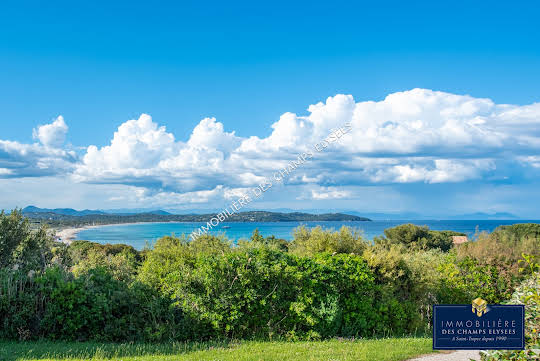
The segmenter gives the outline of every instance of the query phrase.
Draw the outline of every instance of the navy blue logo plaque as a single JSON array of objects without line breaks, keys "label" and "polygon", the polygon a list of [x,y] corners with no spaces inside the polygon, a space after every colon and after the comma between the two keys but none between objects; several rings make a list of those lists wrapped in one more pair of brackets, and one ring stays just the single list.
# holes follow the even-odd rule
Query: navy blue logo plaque
[{"label": "navy blue logo plaque", "polygon": [[[475,299],[471,305],[433,305],[433,350],[456,350],[473,349],[477,350],[498,349],[516,350],[525,348],[524,329],[524,305],[488,305],[481,299]],[[480,306],[476,303],[480,300]]]}]

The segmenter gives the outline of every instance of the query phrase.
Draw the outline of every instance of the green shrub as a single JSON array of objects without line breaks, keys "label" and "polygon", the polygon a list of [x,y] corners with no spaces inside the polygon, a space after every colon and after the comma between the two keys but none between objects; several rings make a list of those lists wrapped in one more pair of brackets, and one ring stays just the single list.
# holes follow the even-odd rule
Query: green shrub
[{"label": "green shrub", "polygon": [[388,299],[390,304],[394,304],[394,313],[399,312],[396,316],[394,334],[404,331],[413,332],[428,331],[431,318],[431,309],[433,304],[440,303],[441,295],[441,281],[445,276],[437,267],[448,261],[448,254],[439,250],[435,250],[410,252],[408,248],[402,245],[383,246],[379,244],[368,248],[364,253],[364,257],[372,269],[376,277],[376,281],[382,294],[380,297]]},{"label": "green shrub", "polygon": [[25,340],[31,338],[35,338],[38,334],[42,312],[40,308],[43,304],[38,302],[38,291],[33,278],[23,271],[14,271],[6,269],[0,269],[0,338],[17,339]]},{"label": "green shrub", "polygon": [[392,228],[384,229],[384,237],[375,237],[375,243],[387,246],[400,244],[414,250],[423,249],[439,249],[443,251],[447,251],[451,249],[453,244],[452,236],[462,236],[466,234],[452,231],[435,231],[431,230],[426,226],[419,226],[412,224],[404,224]]},{"label": "green shrub", "polygon": [[323,252],[334,253],[348,253],[361,254],[366,247],[367,244],[360,233],[348,227],[343,226],[339,231],[327,230],[319,226],[311,229],[304,226],[300,226],[293,231],[293,239],[289,246],[291,252],[301,256],[308,256]]},{"label": "green shrub", "polygon": [[177,305],[195,322],[199,337],[272,337],[309,338],[380,334],[393,332],[400,333],[410,332],[413,325],[411,321],[416,313],[415,305],[402,296],[405,286],[399,288],[399,292],[388,285],[389,279],[383,282],[377,278],[361,255],[318,253],[310,257],[302,257],[281,251],[275,246],[256,239],[249,242],[242,242],[238,247],[222,252],[192,253],[189,244],[179,239],[168,238],[158,241],[155,251],[150,253],[142,267],[139,278],[174,299]]},{"label": "green shrub", "polygon": [[[51,242],[44,229],[33,233],[23,216],[16,211],[8,215],[0,213],[0,338],[19,339],[48,339],[118,341],[198,340],[212,338],[271,338],[312,339],[347,336],[399,335],[429,329],[432,303],[469,303],[473,298],[481,297],[494,304],[510,298],[516,284],[539,271],[529,267],[528,271],[520,272],[517,251],[530,250],[529,264],[534,264],[539,249],[537,227],[533,225],[500,227],[490,235],[481,234],[478,241],[451,248],[451,236],[459,233],[447,231],[434,231],[413,225],[404,225],[385,230],[385,237],[370,245],[356,231],[343,227],[339,231],[300,227],[296,229],[293,242],[262,236],[257,229],[249,239],[233,244],[223,236],[204,235],[191,242],[185,237],[162,237],[153,248],[140,252],[126,245],[108,245],[79,241],[67,246]],[[514,298],[532,294],[537,306],[538,278],[531,278],[518,289]],[[535,331],[528,330],[528,338],[534,340]],[[537,314],[528,325],[538,324]]]},{"label": "green shrub", "polygon": [[102,244],[85,241],[76,241],[69,245],[68,249],[70,269],[75,276],[82,275],[92,269],[99,268],[103,268],[113,275],[115,279],[123,281],[130,282],[135,278],[142,260],[142,255],[131,246],[117,244],[119,245]]},{"label": "green shrub", "polygon": [[527,267],[524,268],[530,276],[517,287],[508,304],[525,304],[525,328],[526,350],[522,351],[494,351],[486,352],[482,357],[482,361],[514,360],[519,361],[534,360],[540,358],[540,353],[532,351],[540,349],[540,265],[534,262],[533,257],[529,255],[524,257],[525,261]]},{"label": "green shrub", "polygon": [[437,249],[423,251],[421,250],[414,252],[402,252],[403,258],[410,273],[411,282],[409,284],[410,297],[416,305],[417,325],[416,329],[427,329],[430,325],[432,313],[432,305],[443,303],[443,300],[447,302],[452,302],[458,299],[455,295],[449,294],[447,289],[446,294],[443,280],[448,276],[444,273],[445,269],[443,266],[453,262],[455,258],[450,254]]},{"label": "green shrub", "polygon": [[540,263],[540,224],[518,224],[510,226],[500,226],[495,231],[490,234],[484,233],[478,235],[478,240],[474,242],[467,242],[456,247],[456,252],[459,259],[473,258],[478,265],[495,268],[506,286],[505,295],[511,294],[519,283],[529,275],[525,272],[519,272],[519,264],[523,253],[528,254]]},{"label": "green shrub", "polygon": [[290,244],[290,242],[284,239],[277,238],[273,235],[267,237],[263,237],[260,233],[257,227],[253,232],[249,240],[240,239],[237,243],[241,247],[245,245],[254,244],[265,245],[281,251],[288,251]]},{"label": "green shrub", "polygon": [[162,297],[152,289],[138,283],[131,285],[117,280],[103,268],[92,269],[78,278],[58,267],[48,269],[41,275],[26,275],[20,272],[0,272],[1,289],[0,298],[0,312],[3,316],[0,337],[14,339],[24,339],[44,337],[50,339],[110,341],[159,341],[171,338],[186,340],[189,333],[181,312],[172,308],[170,300]]},{"label": "green shrub", "polygon": [[480,297],[491,303],[500,303],[510,297],[505,279],[501,276],[496,267],[489,265],[480,264],[477,260],[469,257],[459,260],[452,256],[448,262],[439,266],[439,270],[446,276],[441,279],[442,283],[440,299],[440,303],[468,303],[475,298]]},{"label": "green shrub", "polygon": [[9,268],[29,270],[42,270],[47,266],[53,257],[51,250],[52,242],[48,236],[45,228],[42,228],[37,231],[31,231],[28,219],[23,217],[21,211],[15,209],[9,214],[5,214],[3,210],[0,213],[0,268]]}]

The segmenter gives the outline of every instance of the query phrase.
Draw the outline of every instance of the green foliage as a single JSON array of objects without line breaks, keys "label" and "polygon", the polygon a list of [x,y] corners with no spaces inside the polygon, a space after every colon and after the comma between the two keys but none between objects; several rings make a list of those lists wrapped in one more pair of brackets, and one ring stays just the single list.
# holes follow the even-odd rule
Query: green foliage
[{"label": "green foliage", "polygon": [[28,220],[24,218],[19,210],[14,210],[9,214],[5,214],[4,211],[0,211],[0,268],[12,268],[28,270],[39,270],[44,269],[51,260],[53,256],[50,248],[52,243],[47,235],[45,227],[35,232],[31,231]]},{"label": "green foliage", "polygon": [[501,240],[505,238],[512,241],[519,241],[528,238],[536,239],[540,239],[540,224],[534,223],[525,223],[527,224],[522,224],[506,225],[497,227],[491,234],[493,238],[496,238]]},{"label": "green foliage", "polygon": [[[243,337],[273,337],[277,336],[300,337],[324,337],[343,333],[366,334],[373,331],[374,323],[368,311],[374,302],[373,279],[367,266],[361,257],[349,255],[332,256],[327,254],[309,258],[302,258],[277,250],[271,246],[252,242],[225,253],[203,254],[194,255],[187,252],[179,252],[178,247],[186,249],[187,245],[167,244],[173,251],[164,253],[176,256],[163,263],[163,257],[149,256],[142,269],[140,277],[160,289],[166,290],[190,317],[199,321],[200,332],[210,336]],[[161,243],[157,249],[162,252],[164,247]],[[174,272],[180,265],[182,272]]]},{"label": "green foliage", "polygon": [[[516,289],[512,301],[527,303],[528,340],[538,341],[538,277],[539,238],[535,224],[500,227],[490,235],[481,234],[477,240],[451,249],[451,236],[459,233],[447,231],[438,232],[412,225],[404,225],[385,230],[385,236],[372,245],[367,243],[358,232],[345,227],[338,231],[302,227],[296,228],[293,242],[262,236],[256,229],[250,239],[233,244],[223,236],[205,235],[191,241],[184,237],[162,237],[153,248],[140,252],[126,245],[108,245],[79,241],[68,246],[52,242],[43,229],[33,233],[19,211],[0,215],[0,338],[114,341],[196,340],[230,338],[284,338],[293,340],[411,333],[427,331],[431,320],[431,305],[439,303],[467,303],[479,296],[493,304],[508,300]],[[520,263],[521,253],[526,251],[528,266]]]},{"label": "green foliage", "polygon": [[333,253],[348,253],[361,254],[366,247],[367,244],[360,233],[348,227],[343,226],[339,231],[326,230],[319,226],[311,229],[304,226],[300,226],[294,230],[293,236],[293,240],[290,244],[289,248],[292,253],[303,256],[310,256],[315,254],[324,252]]},{"label": "green foliage", "polygon": [[477,265],[492,269],[496,269],[497,274],[503,279],[502,283],[507,287],[504,291],[504,295],[507,296],[511,294],[516,286],[528,276],[531,272],[520,272],[520,261],[522,258],[522,254],[529,254],[535,262],[540,262],[540,225],[536,224],[518,224],[510,226],[500,226],[495,231],[490,234],[483,233],[478,235],[477,241],[473,242],[468,242],[455,247],[458,260],[463,260],[469,258],[473,258]]},{"label": "green foliage", "polygon": [[462,236],[466,234],[450,231],[435,231],[431,230],[426,226],[419,226],[412,224],[404,224],[391,228],[385,229],[384,233],[384,237],[379,238],[375,237],[375,243],[388,246],[399,244],[406,246],[408,248],[417,250],[420,249],[439,249],[443,251],[449,251],[453,245],[452,236]]},{"label": "green foliage", "polygon": [[532,351],[540,348],[540,264],[536,263],[531,255],[523,255],[523,262],[525,266],[522,271],[527,271],[529,277],[519,285],[507,304],[524,304],[526,309],[525,316],[525,328],[526,350],[520,351],[493,351],[487,352],[483,355],[482,360],[487,361],[512,360],[521,361],[540,359],[540,353]]},{"label": "green foliage", "polygon": [[[289,247],[289,242],[284,239],[277,238],[273,235],[267,237],[263,237],[260,233],[258,229],[255,229],[252,234],[249,241],[254,244],[262,245],[266,245],[282,251],[287,251]],[[247,244],[245,240],[239,240],[238,243],[239,246],[243,246]]]},{"label": "green foliage", "polygon": [[411,281],[408,289],[410,300],[415,304],[417,320],[415,318],[416,328],[421,329],[426,329],[431,325],[432,305],[443,303],[443,300],[450,303],[454,302],[457,298],[450,293],[445,293],[444,280],[447,276],[444,272],[444,267],[440,267],[453,261],[452,254],[436,249],[431,250],[421,250],[414,252],[402,252],[402,256],[409,271]]},{"label": "green foliage", "polygon": [[230,242],[223,237],[219,237],[211,235],[202,235],[190,243],[186,237],[179,238],[167,236],[157,240],[153,250],[146,254],[146,261],[141,265],[139,279],[143,282],[159,290],[169,297],[174,291],[177,284],[183,282],[184,278],[188,276],[194,267],[198,257],[204,257],[208,255],[223,255],[231,251]]},{"label": "green foliage", "polygon": [[401,333],[414,331],[412,321],[416,315],[415,305],[408,301],[405,289],[410,279],[400,287],[391,287],[391,277],[383,278],[376,276],[361,255],[318,253],[310,257],[303,257],[281,251],[276,245],[268,244],[256,234],[251,241],[241,243],[238,247],[222,252],[193,252],[189,243],[180,239],[166,238],[158,241],[154,250],[148,256],[141,269],[139,279],[173,298],[178,306],[194,321],[195,332],[201,337],[260,337],[319,338],[323,337],[379,334],[392,332]]},{"label": "green foliage", "polygon": [[477,260],[469,257],[459,260],[453,258],[448,262],[439,266],[439,271],[446,276],[442,280],[442,286],[441,303],[468,303],[475,298],[480,297],[491,303],[500,303],[512,295],[508,290],[508,286],[496,267],[489,265],[480,264]]},{"label": "green foliage", "polygon": [[365,251],[363,255],[374,272],[381,291],[381,297],[385,298],[395,305],[399,314],[394,328],[394,332],[405,330],[411,331],[415,330],[429,332],[432,305],[440,303],[452,303],[456,300],[461,299],[460,294],[453,289],[449,290],[443,281],[447,276],[444,272],[443,265],[452,264],[452,256],[438,249],[410,251],[406,246],[400,244],[390,245],[376,244]]},{"label": "green foliage", "polygon": [[0,337],[15,339],[33,339],[44,337],[49,339],[117,341],[128,340],[143,340],[156,341],[171,338],[186,338],[184,322],[181,312],[172,310],[169,301],[145,285],[138,283],[130,285],[114,279],[106,270],[98,268],[90,270],[79,278],[57,267],[47,269],[42,275],[26,275],[20,272],[11,272],[5,271],[0,274],[0,312],[3,316]]},{"label": "green foliage", "polygon": [[142,259],[141,254],[132,247],[125,245],[112,245],[108,244],[104,245],[86,241],[76,241],[68,246],[68,253],[72,272],[76,276],[82,275],[95,268],[102,268],[107,270],[115,279],[123,281],[130,282],[136,277],[137,271],[140,266]]}]

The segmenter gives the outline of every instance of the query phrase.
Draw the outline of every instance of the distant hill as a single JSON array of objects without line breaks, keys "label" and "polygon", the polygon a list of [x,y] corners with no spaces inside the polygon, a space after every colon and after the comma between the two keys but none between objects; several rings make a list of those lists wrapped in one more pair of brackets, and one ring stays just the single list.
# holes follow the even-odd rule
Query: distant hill
[{"label": "distant hill", "polygon": [[450,217],[450,219],[463,220],[508,220],[519,219],[521,218],[511,213],[505,212],[488,213],[480,212],[466,214]]},{"label": "distant hill", "polygon": [[23,214],[42,213],[54,214],[59,215],[74,216],[81,217],[79,216],[98,215],[125,215],[146,214],[167,215],[171,215],[171,213],[161,210],[156,210],[140,212],[133,211],[121,212],[109,212],[98,210],[85,210],[79,211],[69,208],[61,208],[51,209],[41,208],[33,206],[29,206],[22,209]]},{"label": "distant hill", "polygon": [[64,208],[50,209],[40,208],[33,206],[28,206],[21,211],[24,213],[52,213],[61,215],[74,216],[98,215],[100,214],[102,215],[106,214],[105,212],[96,210],[86,210],[78,211],[74,209],[68,208]]},{"label": "distant hill", "polygon": [[[450,216],[428,216],[413,212],[379,213],[361,213],[353,210],[344,212],[324,213],[319,208],[301,212],[295,210],[283,208],[270,211],[251,210],[235,214],[229,221],[258,222],[307,221],[359,221],[382,220],[413,220],[436,219],[459,220],[512,220],[521,218],[511,213],[505,212],[488,213],[480,212]],[[89,216],[120,217],[141,218],[147,219],[152,216],[162,216],[167,217],[156,221],[169,221],[169,217],[175,221],[186,221],[199,222],[212,217],[220,210],[204,210],[200,213],[179,214],[180,211],[172,213],[164,210],[138,209],[94,210],[77,210],[69,208],[61,208],[51,209],[28,206],[22,210],[25,215],[31,218],[54,219],[60,219],[64,216],[80,217]]]},{"label": "distant hill", "polygon": [[[367,213],[361,214],[374,220],[423,220],[433,218],[413,212],[407,212],[385,213],[380,212],[378,213]],[[358,215],[361,213],[355,211],[347,212],[348,213]]]},{"label": "distant hill", "polygon": [[[522,218],[511,213],[506,212],[488,213],[480,212],[450,216],[448,215],[429,215],[412,212],[386,213],[374,213],[366,212],[361,215],[374,220],[429,220],[433,219],[440,220],[511,220],[520,219]],[[348,212],[348,214],[354,214],[358,215],[360,213],[353,211]]]},{"label": "distant hill", "polygon": [[[35,207],[27,207],[22,211],[25,216],[39,222],[46,223],[56,226],[77,226],[91,224],[112,224],[142,222],[208,222],[211,218],[215,217],[216,213],[200,214],[184,214],[176,215],[160,210],[134,214],[112,214],[99,211],[78,211],[70,209],[43,209]],[[298,222],[317,221],[370,221],[369,218],[340,213],[313,214],[300,212],[283,213],[262,211],[249,211],[236,213],[227,218],[226,222],[283,222],[294,221]]]}]

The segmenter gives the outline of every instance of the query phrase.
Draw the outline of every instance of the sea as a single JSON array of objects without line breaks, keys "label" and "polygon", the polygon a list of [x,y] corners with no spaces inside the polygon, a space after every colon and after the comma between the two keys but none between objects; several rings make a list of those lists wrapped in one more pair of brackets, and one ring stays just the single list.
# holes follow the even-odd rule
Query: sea
[{"label": "sea", "polygon": [[[309,228],[320,226],[324,228],[337,230],[343,226],[347,226],[362,232],[366,239],[371,240],[375,237],[383,235],[385,229],[402,224],[410,223],[427,226],[433,230],[450,230],[465,233],[472,239],[479,232],[485,231],[490,232],[500,225],[509,225],[519,223],[540,223],[540,220],[378,220],[361,222],[355,221],[309,222],[225,222],[220,224],[209,233],[216,234],[223,234],[230,240],[248,239],[256,228],[264,237],[273,235],[278,238],[292,240],[294,228],[304,225]],[[83,230],[76,235],[75,239],[86,240],[106,244],[128,244],[139,250],[151,246],[158,239],[164,236],[171,235],[179,236],[183,234],[188,235],[204,224],[189,222],[166,222],[164,223],[146,223],[107,225]]]}]

